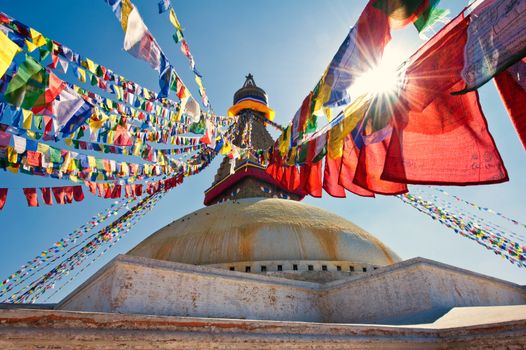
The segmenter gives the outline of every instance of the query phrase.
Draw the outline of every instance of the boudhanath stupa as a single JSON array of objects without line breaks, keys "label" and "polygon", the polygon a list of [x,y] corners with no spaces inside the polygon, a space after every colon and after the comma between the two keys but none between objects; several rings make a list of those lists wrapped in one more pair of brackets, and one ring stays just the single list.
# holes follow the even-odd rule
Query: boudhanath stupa
[{"label": "boudhanath stupa", "polygon": [[[52,305],[4,304],[0,310],[0,349],[348,349],[526,349],[526,291],[523,286],[423,258],[402,261],[398,255],[373,235],[347,220],[329,212],[301,202],[303,194],[289,192],[267,174],[259,159],[249,153],[233,162],[225,157],[210,188],[205,192],[204,207],[180,218],[151,235],[127,253],[116,257],[60,302]],[[274,141],[266,129],[266,122],[272,114],[265,91],[256,85],[253,76],[248,75],[242,88],[235,92],[231,114],[239,116],[240,130],[248,130],[248,135],[234,135],[233,144],[241,148],[268,149]]]}]

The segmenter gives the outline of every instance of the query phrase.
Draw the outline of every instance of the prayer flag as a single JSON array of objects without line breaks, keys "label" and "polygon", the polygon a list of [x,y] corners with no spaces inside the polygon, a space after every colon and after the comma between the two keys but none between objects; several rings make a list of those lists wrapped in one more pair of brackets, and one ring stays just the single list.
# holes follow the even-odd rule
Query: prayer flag
[{"label": "prayer flag", "polygon": [[35,188],[23,188],[23,191],[24,193],[29,207],[38,207],[39,205],[38,200],[37,193]]},{"label": "prayer flag", "polygon": [[125,32],[124,47],[125,50],[135,57],[142,59],[149,63],[151,67],[160,73],[161,59],[161,49],[144,23],[136,7],[134,6],[128,17],[127,27]]},{"label": "prayer flag", "polygon": [[169,17],[170,21],[177,31],[182,32],[182,28],[179,21],[173,8],[170,8],[170,12]]},{"label": "prayer flag", "polygon": [[27,156],[27,165],[35,167],[40,167],[42,163],[42,154],[36,151],[34,151],[28,150],[27,153],[26,158]]},{"label": "prayer flag", "polygon": [[55,198],[55,202],[58,204],[64,204],[66,203],[65,198],[64,187],[52,187],[52,191],[54,195]]},{"label": "prayer flag", "polygon": [[44,94],[47,83],[46,75],[43,67],[34,59],[31,56],[27,55],[25,61],[19,66],[17,71],[7,86],[4,96],[5,100],[13,105],[27,109],[31,109],[37,100]]},{"label": "prayer flag", "polygon": [[93,106],[84,100],[81,96],[68,86],[67,85],[54,102],[53,106],[55,113],[57,132],[60,132],[64,136],[70,135],[89,119],[88,118],[92,115],[93,110]]},{"label": "prayer flag", "polygon": [[170,0],[160,0],[158,4],[159,15],[160,14],[166,12],[171,6]]},{"label": "prayer flag", "polygon": [[73,197],[76,202],[79,202],[83,200],[84,198],[84,196],[83,191],[81,186],[73,186]]},{"label": "prayer flag", "polygon": [[464,40],[464,64],[461,74],[466,84],[460,93],[476,89],[513,64],[519,61],[526,56],[526,1],[508,0],[486,0],[473,9],[467,19],[467,40]]},{"label": "prayer flag", "polygon": [[73,186],[67,186],[63,187],[65,203],[70,204],[73,202]]},{"label": "prayer flag", "polygon": [[[486,121],[480,105],[477,92],[473,91],[462,95],[452,96],[450,92],[462,90],[466,85],[460,75],[464,64],[464,46],[466,42],[468,21],[461,14],[430,40],[410,59],[406,73],[406,83],[398,102],[393,107],[394,113],[393,130],[386,156],[384,170],[381,178],[389,181],[418,184],[464,185],[471,184],[500,183],[508,180],[507,172],[493,140],[488,130]],[[386,143],[382,142],[373,147],[380,147]]]},{"label": "prayer flag", "polygon": [[342,163],[342,157],[334,158],[334,159],[328,155],[325,159],[325,165],[323,179],[323,189],[330,195],[334,197],[342,198],[346,198],[345,189],[343,186],[339,184],[338,180]]},{"label": "prayer flag", "polygon": [[21,52],[20,47],[10,40],[7,35],[0,31],[0,78],[3,76],[11,64],[12,61],[17,53]]},{"label": "prayer flag", "polygon": [[353,182],[358,164],[358,160],[360,149],[363,145],[357,145],[354,141],[355,137],[352,133],[347,135],[344,141],[344,145],[342,158],[342,162],[338,182],[347,190],[357,195],[367,197],[375,197],[374,193],[357,185]]},{"label": "prayer flag", "polygon": [[376,0],[371,0],[366,6],[359,18],[357,24],[352,28],[329,65],[320,88],[322,91],[328,88],[330,92],[327,100],[322,103],[327,107],[343,105],[349,103],[351,97],[349,93],[349,89],[353,84],[358,76],[376,66],[380,60],[385,46],[391,39],[389,23],[386,14],[373,6]]},{"label": "prayer flag", "polygon": [[51,205],[53,204],[52,197],[52,193],[50,188],[40,188],[44,202],[47,205]]},{"label": "prayer flag", "polygon": [[0,210],[2,210],[6,202],[6,200],[8,192],[8,188],[0,188]]},{"label": "prayer flag", "polygon": [[495,76],[495,82],[499,92],[524,147],[526,148],[526,58],[523,58],[522,60]]},{"label": "prayer flag", "polygon": [[436,8],[440,0],[375,0],[374,7],[378,8],[388,15],[391,28],[398,28],[403,27],[411,23],[413,23],[419,32],[422,32],[429,28],[435,23],[443,19],[449,12],[448,10]]}]

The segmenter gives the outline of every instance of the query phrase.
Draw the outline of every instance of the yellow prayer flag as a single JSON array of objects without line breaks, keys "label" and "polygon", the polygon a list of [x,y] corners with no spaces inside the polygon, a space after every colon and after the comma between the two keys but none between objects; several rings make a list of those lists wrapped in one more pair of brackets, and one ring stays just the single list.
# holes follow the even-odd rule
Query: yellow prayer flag
[{"label": "yellow prayer flag", "polygon": [[9,166],[7,167],[8,171],[10,171],[12,173],[17,174],[19,170],[19,167],[15,167]]},{"label": "yellow prayer flag", "polygon": [[370,102],[370,95],[363,95],[358,98],[349,106],[344,111],[344,116],[341,122],[334,126],[329,132],[327,147],[328,156],[332,159],[337,159],[343,155],[344,138],[351,133],[363,118],[368,109]]},{"label": "yellow prayer flag", "polygon": [[281,136],[279,140],[279,151],[282,157],[286,156],[288,152],[290,144],[291,132],[292,127],[288,126]]},{"label": "yellow prayer flag", "polygon": [[37,139],[41,137],[40,136],[37,138],[37,133],[31,130],[28,130],[27,129],[26,134],[28,137],[29,138],[35,140]]},{"label": "yellow prayer flag", "polygon": [[182,32],[182,29],[180,23],[177,18],[176,14],[173,8],[171,8],[170,11],[169,17],[170,21],[176,29]]},{"label": "yellow prayer flag", "polygon": [[25,40],[25,43],[27,47],[27,51],[29,52],[33,52],[37,47],[38,46],[34,44],[28,40]]},{"label": "yellow prayer flag", "polygon": [[32,122],[33,112],[32,112],[28,110],[22,109],[23,119],[22,127],[25,129],[30,129],[32,124]]},{"label": "yellow prayer flag", "polygon": [[124,32],[128,31],[127,30],[128,20],[129,15],[133,9],[133,5],[131,4],[130,0],[122,0],[121,5],[122,10],[121,11],[121,25]]},{"label": "yellow prayer flag", "polygon": [[92,73],[96,74],[96,66],[94,62],[90,59],[89,58],[85,58],[85,68],[86,68]]},{"label": "yellow prayer flag", "polygon": [[8,145],[7,150],[8,162],[12,164],[16,164],[18,160],[18,155],[16,151],[13,147],[9,146]]},{"label": "yellow prayer flag", "polygon": [[46,44],[46,39],[41,33],[37,31],[32,28],[30,28],[30,34],[33,45],[34,44],[38,47],[42,46]]},{"label": "yellow prayer flag", "polygon": [[198,75],[195,75],[195,81],[197,85],[198,85],[200,89],[203,89],[202,80]]},{"label": "yellow prayer flag", "polygon": [[127,176],[129,172],[129,168],[127,163],[125,162],[121,162],[120,167],[121,165],[120,171],[121,169],[121,175],[123,176]]},{"label": "yellow prayer flag", "polygon": [[47,154],[50,148],[50,146],[46,144],[40,143],[38,143],[37,147],[37,151],[43,154]]},{"label": "yellow prayer flag", "polygon": [[223,155],[228,155],[232,150],[231,144],[227,141],[226,141],[220,151],[220,154]]},{"label": "yellow prayer flag", "polygon": [[4,33],[0,31],[0,79],[4,75],[6,71],[9,67],[15,55],[21,51],[20,47],[8,38]]},{"label": "yellow prayer flag", "polygon": [[286,164],[290,166],[294,166],[297,154],[297,146],[295,146],[290,149],[289,156],[286,162]]},{"label": "yellow prayer flag", "polygon": [[86,74],[85,70],[81,68],[77,68],[78,78],[78,80],[84,83],[86,82]]},{"label": "yellow prayer flag", "polygon": [[107,135],[107,143],[109,144],[113,144],[114,142],[114,136],[115,132],[111,130],[110,130]]},{"label": "yellow prayer flag", "polygon": [[88,161],[89,167],[93,169],[94,168],[96,168],[96,158],[92,156],[88,156]]}]

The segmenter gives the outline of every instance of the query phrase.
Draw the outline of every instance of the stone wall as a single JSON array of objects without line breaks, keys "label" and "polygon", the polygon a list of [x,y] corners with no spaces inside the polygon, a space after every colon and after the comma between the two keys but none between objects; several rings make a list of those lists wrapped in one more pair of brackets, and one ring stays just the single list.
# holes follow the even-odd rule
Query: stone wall
[{"label": "stone wall", "polygon": [[452,308],[462,306],[519,305],[526,303],[526,293],[517,285],[421,258],[417,258],[379,269],[375,272],[358,276],[351,280],[332,282],[324,285],[321,300],[324,309],[321,313],[325,322],[350,323],[371,323],[400,324],[432,322]]},{"label": "stone wall", "polygon": [[138,314],[167,315],[248,319],[343,323],[379,323],[402,324],[433,321],[454,306],[517,305],[526,303],[526,293],[520,286],[420,258],[409,260],[344,280],[322,284],[199,266],[189,265],[129,256],[119,256],[59,304],[56,308],[67,310],[113,312]]},{"label": "stone wall", "polygon": [[[316,296],[318,284],[277,279],[269,283],[268,277],[238,272],[233,272],[210,268],[141,258],[120,256],[121,258],[62,302],[57,308],[66,310],[95,311],[140,314],[259,319],[278,320],[316,321],[320,319]],[[111,290],[106,289],[108,285],[114,286]]]}]

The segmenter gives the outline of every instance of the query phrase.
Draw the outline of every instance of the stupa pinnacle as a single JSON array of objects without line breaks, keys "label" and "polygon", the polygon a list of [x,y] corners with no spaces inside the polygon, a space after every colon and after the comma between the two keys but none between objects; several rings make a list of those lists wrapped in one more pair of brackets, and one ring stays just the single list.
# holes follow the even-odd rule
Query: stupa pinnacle
[{"label": "stupa pinnacle", "polygon": [[299,193],[290,192],[278,184],[272,177],[265,173],[265,168],[258,159],[256,151],[270,148],[275,141],[266,129],[266,120],[272,120],[274,116],[274,111],[268,107],[268,98],[266,92],[256,85],[253,75],[249,73],[242,87],[234,94],[233,105],[229,110],[229,116],[238,115],[238,132],[233,135],[232,143],[239,148],[247,150],[244,156],[235,161],[235,166],[226,156],[222,161],[211,187],[205,191],[204,205],[210,205],[227,200],[235,200],[245,198],[278,198],[300,200],[305,196]]}]

